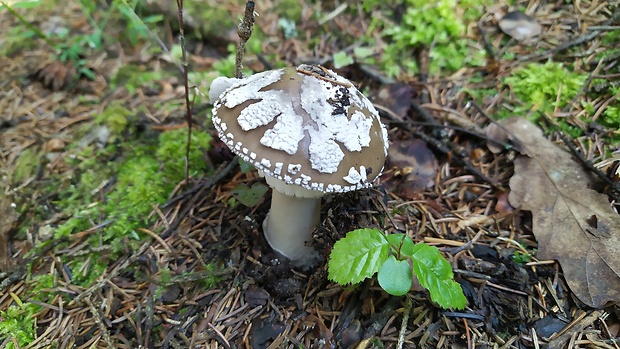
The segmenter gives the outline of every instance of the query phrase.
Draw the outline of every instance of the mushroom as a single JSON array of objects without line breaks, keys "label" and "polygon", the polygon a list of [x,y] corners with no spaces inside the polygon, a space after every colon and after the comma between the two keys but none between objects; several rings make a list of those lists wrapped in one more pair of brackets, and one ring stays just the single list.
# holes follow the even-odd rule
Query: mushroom
[{"label": "mushroom", "polygon": [[267,241],[274,250],[292,261],[295,266],[310,266],[322,257],[304,242],[311,240],[311,233],[319,223],[321,198],[326,193],[340,193],[370,187],[375,179],[381,174],[387,153],[388,143],[387,132],[371,102],[346,79],[321,66],[301,65],[297,68],[291,67],[263,72],[244,79],[214,81],[216,94],[226,85],[230,85],[214,103],[212,121],[222,141],[239,157],[255,166],[273,189],[271,208],[263,223],[263,230]]}]

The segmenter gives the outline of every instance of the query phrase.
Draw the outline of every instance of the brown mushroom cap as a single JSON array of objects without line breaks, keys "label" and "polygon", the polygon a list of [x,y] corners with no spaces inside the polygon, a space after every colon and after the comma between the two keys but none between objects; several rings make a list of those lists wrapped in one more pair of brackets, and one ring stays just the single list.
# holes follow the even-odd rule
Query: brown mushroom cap
[{"label": "brown mushroom cap", "polygon": [[212,121],[222,139],[234,153],[255,166],[267,176],[273,177],[287,184],[300,186],[308,190],[324,192],[342,192],[369,187],[382,171],[388,147],[387,132],[371,102],[348,81],[331,71],[319,66],[302,65],[297,68],[291,67],[259,73],[239,81],[222,93],[214,105]]}]

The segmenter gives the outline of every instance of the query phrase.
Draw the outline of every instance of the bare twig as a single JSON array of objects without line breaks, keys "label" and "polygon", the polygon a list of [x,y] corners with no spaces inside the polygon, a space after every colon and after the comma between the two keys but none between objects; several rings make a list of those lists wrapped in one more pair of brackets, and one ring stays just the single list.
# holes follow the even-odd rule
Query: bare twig
[{"label": "bare twig", "polygon": [[244,17],[238,27],[238,35],[240,40],[237,46],[236,59],[235,78],[243,78],[243,73],[242,71],[243,67],[242,62],[245,51],[245,46],[251,35],[253,31],[254,19],[254,15],[255,1],[247,1],[244,14]]},{"label": "bare twig", "polygon": [[114,349],[115,347],[110,336],[110,334],[103,322],[101,315],[89,297],[84,298],[84,302],[88,305],[92,315],[93,315],[93,319],[95,323],[98,327],[100,331],[102,337],[108,349]]},{"label": "bare twig", "polygon": [[397,349],[402,349],[405,341],[405,337],[407,328],[407,325],[412,306],[412,301],[409,297],[405,297],[405,304],[403,314],[403,318],[399,334],[397,345]]},{"label": "bare twig", "polygon": [[183,11],[184,7],[183,0],[177,0],[179,29],[179,40],[181,48],[182,56],[181,64],[184,84],[186,108],[187,113],[186,118],[188,125],[188,130],[186,146],[185,161],[185,184],[189,183],[189,155],[191,147],[191,138],[193,121],[192,114],[192,105],[189,98],[188,68],[187,52],[185,43]]}]

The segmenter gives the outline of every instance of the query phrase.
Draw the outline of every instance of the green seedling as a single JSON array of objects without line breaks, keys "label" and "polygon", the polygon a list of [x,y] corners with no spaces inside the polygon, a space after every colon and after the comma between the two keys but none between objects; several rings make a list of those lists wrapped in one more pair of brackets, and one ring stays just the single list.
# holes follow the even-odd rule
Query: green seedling
[{"label": "green seedling", "polygon": [[428,290],[432,300],[444,308],[464,309],[467,302],[460,285],[455,281],[451,266],[441,254],[437,248],[421,243],[415,244],[409,236],[401,233],[386,235],[377,229],[364,228],[352,231],[334,245],[328,265],[328,278],[342,285],[358,283],[377,274],[379,285],[388,293],[395,296],[401,296],[409,292],[412,285],[414,272],[417,277],[421,286]]}]

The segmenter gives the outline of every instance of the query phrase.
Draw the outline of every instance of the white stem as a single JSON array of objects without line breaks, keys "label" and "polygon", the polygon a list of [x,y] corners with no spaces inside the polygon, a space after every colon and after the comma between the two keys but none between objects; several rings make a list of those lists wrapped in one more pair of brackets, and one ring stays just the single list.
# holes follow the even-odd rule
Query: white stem
[{"label": "white stem", "polygon": [[308,266],[319,258],[318,253],[310,247],[305,245],[305,241],[310,241],[312,237],[312,232],[318,224],[320,219],[320,198],[303,198],[292,196],[288,196],[273,189],[271,208],[263,224],[263,231],[268,242],[273,249],[288,258],[292,260],[294,265],[299,266]]}]

